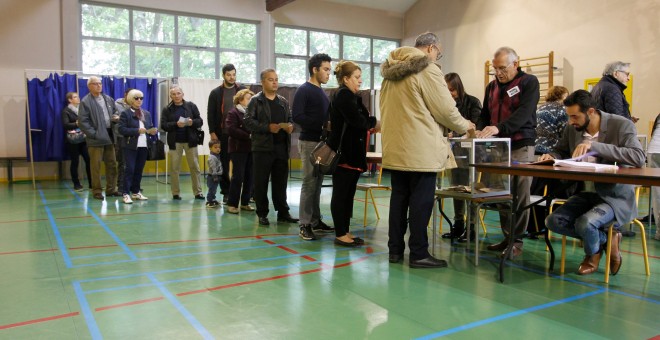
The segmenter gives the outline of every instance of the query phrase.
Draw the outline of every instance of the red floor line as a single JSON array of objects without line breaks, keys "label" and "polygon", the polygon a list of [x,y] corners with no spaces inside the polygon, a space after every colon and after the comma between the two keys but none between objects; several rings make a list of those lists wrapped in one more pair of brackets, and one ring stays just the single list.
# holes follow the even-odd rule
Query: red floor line
[{"label": "red floor line", "polygon": [[135,305],[152,302],[163,300],[164,300],[164,297],[158,297],[154,298],[141,300],[138,300],[130,302],[107,306],[96,308],[95,311],[103,311],[111,309],[118,308]]},{"label": "red floor line", "polygon": [[[279,245],[281,246],[277,246],[277,248],[278,248],[293,254],[298,254],[300,253],[292,249],[285,246]],[[274,242],[273,243],[274,245]]]},{"label": "red floor line", "polygon": [[317,260],[307,255],[305,255],[301,257],[311,262],[316,262]]},{"label": "red floor line", "polygon": [[31,222],[46,221],[49,219],[45,218],[42,218],[44,219],[35,219],[25,220],[7,221],[0,221],[0,224],[20,223]]},{"label": "red floor line", "polygon": [[17,251],[9,252],[0,252],[0,256],[4,255],[21,254],[28,253],[45,252],[49,252],[56,251],[59,249],[55,248],[50,248],[52,249],[34,250]]},{"label": "red floor line", "polygon": [[79,312],[74,312],[70,313],[64,314],[54,316],[36,319],[21,322],[10,324],[0,326],[0,330],[1,330],[29,325],[54,320],[71,317],[79,315]]},{"label": "red floor line", "polygon": [[[619,250],[622,252],[635,255],[642,256],[643,258],[643,253],[639,253],[625,250]],[[660,259],[660,256],[656,256],[652,255],[649,254],[648,256],[649,258]]]},{"label": "red floor line", "polygon": [[88,249],[100,248],[117,247],[118,245],[114,244],[116,245],[101,245],[93,246],[89,246],[71,247],[67,249],[71,250],[75,250]]}]

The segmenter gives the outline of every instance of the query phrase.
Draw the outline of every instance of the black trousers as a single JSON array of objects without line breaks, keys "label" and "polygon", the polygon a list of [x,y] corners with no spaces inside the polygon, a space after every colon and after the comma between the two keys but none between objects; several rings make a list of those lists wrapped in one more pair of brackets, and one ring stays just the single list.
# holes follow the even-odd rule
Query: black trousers
[{"label": "black trousers", "polygon": [[230,156],[228,150],[228,143],[229,135],[224,133],[220,134],[221,149],[220,158],[223,169],[223,173],[220,179],[220,187],[222,195],[229,195],[230,185],[229,168]]},{"label": "black trousers", "polygon": [[333,188],[331,200],[331,211],[336,237],[340,237],[346,235],[350,230],[350,221],[353,210],[354,202],[354,198],[356,191],[356,186],[360,176],[360,171],[339,167],[338,166],[332,176],[332,180]]},{"label": "black trousers", "polygon": [[404,237],[409,225],[410,229],[409,243],[410,253],[409,259],[412,261],[429,257],[427,227],[432,213],[437,172],[419,172],[391,171],[391,178],[392,192],[390,202],[389,225],[389,238],[388,245],[390,254],[403,254],[405,249],[405,242]]},{"label": "black trousers", "polygon": [[253,166],[252,153],[238,152],[230,153],[230,157],[233,165],[232,170],[232,174],[229,192],[228,202],[227,203],[229,206],[238,207],[240,198],[240,205],[248,205],[252,194],[253,178],[252,174],[253,170]]},{"label": "black trousers", "polygon": [[77,144],[73,144],[67,143],[67,150],[71,159],[70,168],[70,173],[72,181],[75,187],[81,185],[79,178],[78,170],[80,157],[82,157],[85,163],[85,167],[89,188],[91,188],[90,158],[88,153],[87,146],[86,142]]},{"label": "black trousers", "polygon": [[119,193],[128,192],[129,188],[124,188],[125,182],[125,166],[126,166],[123,153],[124,149],[123,147],[124,143],[124,137],[118,135],[114,149],[115,151],[115,156],[117,164],[117,183],[118,189],[117,187]]},{"label": "black trousers", "polygon": [[258,216],[263,217],[267,216],[269,209],[269,202],[267,194],[269,179],[271,183],[271,192],[273,204],[279,216],[288,214],[289,208],[287,201],[288,165],[288,159],[279,158],[272,152],[253,152],[254,197],[256,205],[256,212]]}]

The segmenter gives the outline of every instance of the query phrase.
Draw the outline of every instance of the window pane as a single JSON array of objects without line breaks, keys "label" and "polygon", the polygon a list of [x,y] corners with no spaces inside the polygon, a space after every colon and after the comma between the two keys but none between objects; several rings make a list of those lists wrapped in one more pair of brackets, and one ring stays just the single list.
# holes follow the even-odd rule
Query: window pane
[{"label": "window pane", "polygon": [[276,68],[278,75],[279,79],[279,83],[286,84],[290,84],[299,85],[304,83],[307,79],[306,60],[304,59],[276,58]]},{"label": "window pane", "polygon": [[379,63],[383,62],[391,51],[397,48],[397,42],[393,41],[374,39],[373,42],[373,61]]},{"label": "window pane", "polygon": [[305,30],[301,30],[279,27],[275,27],[275,53],[306,56],[307,46],[307,35]]},{"label": "window pane", "polygon": [[319,53],[325,53],[334,59],[339,58],[339,35],[330,33],[320,32],[316,32],[312,31],[310,34],[310,47],[309,56]]},{"label": "window pane", "polygon": [[373,88],[376,89],[380,89],[382,84],[383,78],[380,71],[380,66],[381,65],[377,64],[375,65],[374,66],[374,84]]},{"label": "window pane", "polygon": [[133,20],[134,40],[151,42],[174,43],[174,16],[153,12],[133,11]]},{"label": "window pane", "polygon": [[241,83],[247,83],[252,84],[257,83],[257,71],[256,54],[252,53],[223,52],[222,52],[221,51],[219,65],[223,65],[231,62],[236,67],[237,75],[237,81]]},{"label": "window pane", "polygon": [[257,38],[256,25],[254,24],[226,21],[220,21],[220,47],[223,48],[239,49],[243,50],[256,51],[257,47]]},{"label": "window pane", "polygon": [[343,49],[344,59],[360,61],[370,61],[371,53],[370,39],[366,38],[350,36],[344,36],[343,45]]},{"label": "window pane", "polygon": [[330,88],[336,88],[339,86],[337,82],[336,77],[333,73],[334,70],[337,64],[338,60],[334,59],[333,60],[331,63],[331,74],[328,83],[323,86],[323,87]]},{"label": "window pane", "polygon": [[195,46],[214,47],[216,46],[216,20],[193,17],[178,16],[179,44]]},{"label": "window pane", "polygon": [[139,46],[135,46],[135,74],[140,76],[163,77],[169,77],[173,76],[173,50],[170,48]]},{"label": "window pane", "polygon": [[126,9],[98,6],[83,4],[81,9],[82,27],[82,32],[83,36],[103,37],[108,38],[125,39],[129,39],[129,11]]},{"label": "window pane", "polygon": [[128,43],[118,43],[83,39],[82,44],[82,57],[83,65],[82,69],[83,73],[90,74],[117,75],[115,74],[130,74],[130,56]]},{"label": "window pane", "polygon": [[215,79],[215,57],[216,53],[212,51],[186,50],[181,49],[180,52],[180,77],[201,78],[206,78]]},{"label": "window pane", "polygon": [[371,68],[370,64],[366,64],[358,63],[362,71],[362,74],[361,74],[363,82],[360,88],[361,90],[371,89]]}]

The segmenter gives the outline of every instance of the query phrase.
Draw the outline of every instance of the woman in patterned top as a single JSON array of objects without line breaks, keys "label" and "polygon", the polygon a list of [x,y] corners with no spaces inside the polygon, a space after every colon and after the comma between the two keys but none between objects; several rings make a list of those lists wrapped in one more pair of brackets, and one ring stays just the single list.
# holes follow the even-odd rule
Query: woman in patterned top
[{"label": "woman in patterned top", "polygon": [[564,106],[563,101],[569,94],[568,89],[562,86],[554,86],[549,88],[545,98],[546,102],[538,108],[536,113],[537,117],[536,135],[537,133],[535,153],[539,155],[551,152],[553,148],[560,138],[568,120]]}]

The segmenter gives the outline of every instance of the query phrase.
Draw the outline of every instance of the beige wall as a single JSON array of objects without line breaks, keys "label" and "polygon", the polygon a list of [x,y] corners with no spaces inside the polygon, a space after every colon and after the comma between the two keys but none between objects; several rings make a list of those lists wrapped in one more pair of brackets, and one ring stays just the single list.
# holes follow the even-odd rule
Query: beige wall
[{"label": "beige wall", "polygon": [[551,51],[555,52],[557,84],[562,84],[572,90],[583,88],[584,79],[600,77],[607,62],[620,60],[632,63],[631,70],[634,76],[633,97],[633,114],[642,119],[636,124],[640,133],[648,133],[648,121],[653,120],[660,111],[658,96],[660,89],[660,0],[557,0],[552,2],[537,0],[478,0],[464,1],[442,0],[420,0],[405,15],[403,44],[411,44],[419,33],[429,30],[438,34],[444,47],[443,72],[456,72],[461,75],[467,92],[482,99],[484,88],[484,62],[492,57],[493,52],[500,46],[511,46],[523,57],[546,55]]},{"label": "beige wall", "polygon": [[[0,0],[0,11],[5,14],[0,22],[0,70],[3,77],[0,87],[0,156],[25,156],[25,90],[24,69],[79,70],[80,61],[79,0]],[[270,14],[265,12],[265,0],[204,0],[182,1],[143,0],[138,2],[131,0],[100,0],[96,2],[221,17],[254,21],[259,23],[260,68],[273,66],[273,26],[278,23],[295,26],[303,26],[350,33],[397,39],[403,38],[403,18],[384,11],[345,6],[313,0],[298,0]],[[37,163],[37,177],[55,178],[58,172],[53,163]],[[29,177],[28,164],[20,163],[15,165],[14,178],[24,178]],[[6,170],[3,163],[0,167],[0,181],[6,180]]]}]

